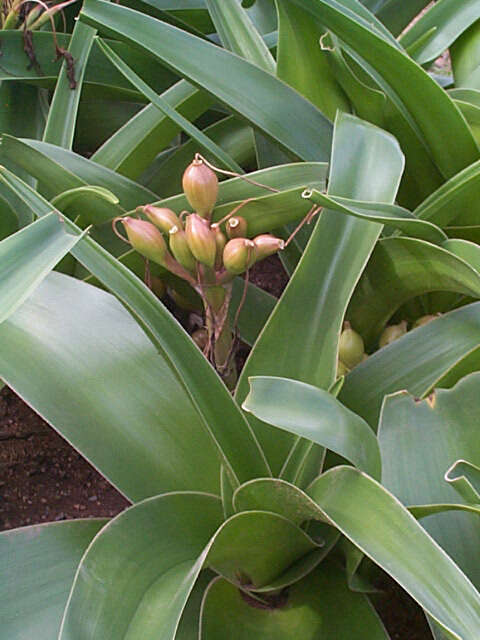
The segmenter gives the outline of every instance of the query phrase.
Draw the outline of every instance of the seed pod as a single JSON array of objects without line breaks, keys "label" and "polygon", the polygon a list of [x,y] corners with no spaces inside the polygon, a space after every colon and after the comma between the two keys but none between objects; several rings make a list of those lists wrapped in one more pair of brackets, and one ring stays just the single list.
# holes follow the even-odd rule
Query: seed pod
[{"label": "seed pod", "polygon": [[425,325],[434,320],[438,318],[441,314],[436,314],[434,315],[430,314],[421,317],[416,320],[412,327],[412,329],[416,329],[417,328]]},{"label": "seed pod", "polygon": [[120,220],[124,226],[126,232],[129,240],[133,248],[147,258],[165,267],[165,259],[168,253],[167,247],[164,239],[161,233],[152,223],[134,218],[130,217],[125,217]]},{"label": "seed pod", "polygon": [[189,247],[186,236],[186,232],[175,225],[169,230],[169,245],[174,258],[184,267],[192,273],[196,273],[196,261]]},{"label": "seed pod", "polygon": [[399,323],[400,324],[387,326],[382,333],[379,340],[379,347],[382,348],[390,344],[396,340],[404,335],[407,331],[407,321],[403,321]]},{"label": "seed pod", "polygon": [[227,242],[227,238],[218,225],[215,224],[211,226],[211,230],[214,232],[216,245],[216,252],[215,269],[221,269],[223,262],[223,251],[225,246]]},{"label": "seed pod", "polygon": [[252,240],[242,238],[235,238],[228,241],[223,252],[223,262],[224,266],[227,271],[236,275],[240,274],[247,270],[255,261],[255,246]]},{"label": "seed pod", "polygon": [[188,166],[183,175],[182,182],[184,192],[187,199],[198,215],[204,218],[209,218],[217,199],[218,191],[218,179],[215,173],[197,156],[196,156],[192,163]]},{"label": "seed pod", "polygon": [[205,328],[201,328],[194,331],[191,335],[192,339],[199,348],[203,351],[207,345],[208,341],[208,332]]},{"label": "seed pod", "polygon": [[243,237],[247,237],[247,221],[241,216],[235,216],[228,219],[226,223],[226,230],[227,234],[230,239],[234,238]]},{"label": "seed pod", "polygon": [[284,248],[285,244],[285,241],[270,234],[263,234],[254,238],[253,240],[256,250],[256,261],[262,260],[267,257],[271,255]]},{"label": "seed pod", "polygon": [[348,368],[341,360],[337,360],[337,368],[336,377],[339,378],[339,377],[347,375],[349,373],[349,369]]},{"label": "seed pod", "polygon": [[184,228],[179,218],[171,209],[165,208],[161,208],[150,205],[147,205],[137,208],[147,216],[150,221],[154,224],[164,233],[168,233],[172,227],[176,226],[179,230]]},{"label": "seed pod", "polygon": [[196,214],[192,214],[187,217],[185,233],[189,248],[194,257],[200,262],[212,268],[214,268],[217,249],[215,234],[200,216]]},{"label": "seed pod", "polygon": [[339,350],[338,357],[350,370],[362,361],[364,352],[364,343],[362,337],[352,329],[349,322],[345,322],[344,327],[339,340]]}]

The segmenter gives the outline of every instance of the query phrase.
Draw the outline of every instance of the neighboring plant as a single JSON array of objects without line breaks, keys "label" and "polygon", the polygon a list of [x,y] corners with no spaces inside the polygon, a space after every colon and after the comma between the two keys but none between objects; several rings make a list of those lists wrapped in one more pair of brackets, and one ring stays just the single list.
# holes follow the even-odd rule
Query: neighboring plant
[{"label": "neighboring plant", "polygon": [[[0,623],[4,637],[71,640],[265,638],[389,638],[368,598],[379,565],[423,606],[435,638],[477,639],[480,626],[480,566],[478,562],[480,463],[477,420],[480,398],[480,255],[478,244],[480,157],[475,126],[477,90],[472,50],[478,47],[479,4],[441,0],[397,41],[396,37],[426,2],[415,1],[257,0],[245,8],[235,0],[159,4],[150,17],[144,4],[131,0],[135,10],[99,0],[86,0],[72,38],[82,60],[101,54],[99,90],[83,66],[75,95],[61,77],[50,107],[43,141],[2,136],[1,157],[37,179],[37,189],[4,167],[0,171],[5,209],[18,233],[5,232],[0,247],[0,376],[133,503],[116,518],[51,523],[4,532],[0,537]],[[147,285],[163,280],[169,289],[187,297],[192,286],[211,309],[204,281],[249,270],[251,241],[267,232],[286,239],[294,239],[280,255],[291,279],[278,302],[240,278],[232,280],[231,320],[252,348],[232,396],[210,363]],[[72,151],[81,87],[144,99],[149,103],[86,159]],[[185,167],[198,152],[228,176],[207,203],[195,201],[184,228],[189,253],[178,242],[190,184],[180,184]],[[122,223],[134,247],[138,208],[146,215],[168,216],[168,261],[164,237],[145,221],[160,253],[142,252],[156,260],[144,285],[144,260],[112,234],[112,219]],[[215,227],[242,204],[238,225],[243,241],[240,267],[218,249]],[[455,87],[447,92],[424,68],[451,46]],[[210,356],[226,323],[207,317],[207,342]],[[404,334],[375,351],[388,322]],[[309,226],[311,207],[324,209]],[[206,37],[214,29],[223,49]],[[336,380],[341,361],[350,372]],[[96,28],[119,41],[98,38]],[[161,94],[158,77],[169,87]]]}]

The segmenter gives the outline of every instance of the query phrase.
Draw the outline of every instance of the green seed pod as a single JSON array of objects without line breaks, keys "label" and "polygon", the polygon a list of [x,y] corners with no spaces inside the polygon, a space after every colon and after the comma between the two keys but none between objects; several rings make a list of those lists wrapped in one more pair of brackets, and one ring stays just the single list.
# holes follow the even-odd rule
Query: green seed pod
[{"label": "green seed pod", "polygon": [[210,226],[215,235],[216,249],[216,254],[215,267],[217,270],[221,268],[223,263],[223,251],[227,242],[227,238],[218,225],[214,224]]},{"label": "green seed pod", "polygon": [[226,231],[229,238],[230,239],[241,237],[245,238],[247,235],[247,222],[244,217],[239,216],[235,216],[228,219],[226,223]]},{"label": "green seed pod", "polygon": [[196,273],[196,261],[189,247],[186,236],[186,232],[176,226],[172,226],[169,232],[169,245],[174,258],[184,267],[192,273]]},{"label": "green seed pod", "polygon": [[197,214],[204,218],[209,218],[216,202],[218,193],[218,179],[215,173],[196,155],[194,161],[188,166],[183,175],[182,184],[186,198]]},{"label": "green seed pod", "polygon": [[396,340],[404,335],[407,331],[407,321],[403,321],[399,323],[400,324],[387,326],[382,333],[379,340],[379,347],[382,348],[390,344]]},{"label": "green seed pod", "polygon": [[256,261],[259,261],[275,253],[280,250],[284,249],[285,244],[284,240],[277,238],[270,234],[263,234],[254,238],[253,240],[256,250]]},{"label": "green seed pod", "polygon": [[349,369],[348,368],[341,360],[337,360],[337,368],[336,377],[339,378],[339,377],[347,375],[349,373]]},{"label": "green seed pod", "polygon": [[126,232],[129,240],[133,248],[147,258],[165,267],[165,262],[168,252],[165,241],[161,233],[152,223],[134,218],[130,217],[125,217],[120,220],[124,226]]},{"label": "green seed pod", "polygon": [[339,350],[338,357],[350,370],[362,361],[364,352],[364,343],[362,337],[352,329],[349,322],[345,322],[344,327],[339,340]]},{"label": "green seed pod", "polygon": [[208,341],[208,332],[205,328],[201,328],[194,331],[191,335],[192,339],[199,348],[203,351],[207,345]]},{"label": "green seed pod", "polygon": [[138,208],[148,219],[164,233],[168,233],[172,227],[176,226],[178,229],[182,230],[183,226],[178,216],[171,210],[167,208],[161,208],[150,205],[146,205]]},{"label": "green seed pod", "polygon": [[198,261],[212,268],[214,268],[217,249],[215,234],[210,228],[208,224],[203,218],[196,214],[192,214],[187,217],[185,230],[187,242],[191,252]]},{"label": "green seed pod", "polygon": [[417,328],[425,325],[438,318],[441,314],[436,314],[434,315],[430,314],[421,317],[416,320],[412,327],[412,329],[416,329]]},{"label": "green seed pod", "polygon": [[255,246],[252,240],[241,238],[235,238],[228,241],[223,252],[223,263],[226,270],[231,273],[238,275],[247,270],[255,261]]}]

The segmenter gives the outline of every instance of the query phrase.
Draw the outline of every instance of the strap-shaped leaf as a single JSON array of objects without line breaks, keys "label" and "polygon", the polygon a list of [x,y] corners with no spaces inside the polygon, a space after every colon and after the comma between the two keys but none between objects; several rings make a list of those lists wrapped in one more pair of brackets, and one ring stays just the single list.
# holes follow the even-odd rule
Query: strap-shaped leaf
[{"label": "strap-shaped leaf", "polygon": [[51,212],[42,219],[0,242],[0,323],[5,321],[29,296],[55,266],[75,245],[80,239],[81,235],[69,233],[63,221],[56,213]]},{"label": "strap-shaped leaf", "polygon": [[2,635],[10,640],[22,640],[26,635],[39,640],[50,640],[57,637],[61,622],[63,612],[79,561],[90,542],[107,520],[103,519],[89,519],[36,525],[4,532],[0,536],[0,571],[2,578],[0,585],[0,616]]},{"label": "strap-shaped leaf", "polygon": [[461,640],[474,640],[478,632],[478,623],[480,612],[480,595],[466,576],[446,553],[440,548],[394,496],[382,486],[364,474],[350,467],[336,467],[319,477],[311,486],[308,493],[324,514],[361,550],[395,579],[432,617],[446,632],[447,636]]},{"label": "strap-shaped leaf", "polygon": [[184,607],[201,569],[206,553],[204,549],[222,521],[221,501],[214,496],[198,493],[172,493],[148,499],[128,509],[110,522],[91,543],[79,566],[65,612],[58,640],[93,640],[100,637],[104,640],[117,640],[130,636],[151,640],[158,638],[173,640]]},{"label": "strap-shaped leaf", "polygon": [[[476,298],[480,298],[480,275],[473,260],[478,258],[478,247],[465,241],[449,240],[441,247],[417,239],[392,237],[382,239],[377,243],[370,260],[349,305],[348,316],[353,327],[361,334],[369,349],[374,346],[385,325],[397,309],[414,297],[433,291],[450,291]],[[455,254],[450,248],[456,248]]]},{"label": "strap-shaped leaf", "polygon": [[[101,25],[120,37],[149,51],[171,69],[212,94],[232,110],[248,120],[292,153],[304,160],[321,160],[327,158],[330,148],[332,131],[330,122],[310,103],[289,87],[258,67],[227,51],[167,24],[126,8],[97,0],[89,0],[84,6],[80,15],[82,19],[94,25]],[[290,113],[295,113],[298,126],[292,128],[289,124]],[[142,33],[142,40],[138,42],[138,33]]]},{"label": "strap-shaped leaf", "polygon": [[218,578],[212,581],[206,591],[202,605],[200,640],[249,640],[254,637],[259,640],[290,640],[294,637],[305,638],[348,640],[355,637],[359,640],[388,640],[388,636],[378,616],[365,597],[349,590],[344,571],[332,562],[324,561],[317,569],[300,582],[290,588],[284,602],[280,599],[277,606],[256,607],[242,598],[241,593],[225,580]]},{"label": "strap-shaped leaf", "polygon": [[[295,272],[250,355],[242,372],[236,395],[241,403],[248,393],[248,377],[256,375],[272,375],[291,378],[325,389],[329,388],[335,377],[338,337],[348,301],[380,233],[381,225],[324,210],[317,224],[308,245]],[[393,202],[403,169],[403,156],[395,139],[389,134],[351,115],[339,114],[336,123],[328,193],[374,201]],[[281,469],[294,440],[291,435],[278,433],[259,421],[251,420],[276,474]],[[371,180],[372,171],[377,175],[375,182]]]},{"label": "strap-shaped leaf", "polygon": [[[415,122],[421,136],[437,166],[445,177],[449,178],[479,158],[479,149],[464,119],[447,94],[424,71],[397,48],[375,32],[374,28],[365,23],[355,19],[339,0],[290,0],[295,4],[304,8],[330,29],[380,74],[393,95],[400,101],[411,119]],[[443,128],[448,121],[448,136]]]},{"label": "strap-shaped leaf", "polygon": [[[472,24],[480,17],[480,7],[475,0],[469,0],[459,3],[455,0],[440,0],[431,7],[400,39],[401,44],[407,49],[415,47],[411,54],[414,60],[423,65],[432,62],[437,58]],[[420,45],[416,46],[417,41]]]},{"label": "strap-shaped leaf", "polygon": [[[376,430],[380,409],[385,395],[406,389],[416,397],[421,397],[428,393],[434,386],[464,358],[478,348],[480,332],[480,303],[474,303],[443,315],[433,322],[409,332],[391,344],[370,356],[367,361],[357,366],[346,376],[344,385],[339,396],[341,402],[367,420],[372,427]],[[450,380],[450,384],[454,384],[457,379]]]},{"label": "strap-shaped leaf", "polygon": [[[96,34],[96,30],[77,21],[69,45],[69,54],[74,61],[72,69],[68,72],[68,60],[64,59],[50,107],[43,137],[43,141],[70,149],[72,148],[78,109],[80,101],[81,90],[91,48]],[[73,77],[69,77],[73,73]]]},{"label": "strap-shaped leaf", "polygon": [[[406,393],[399,393],[386,397],[382,410],[378,435],[382,455],[383,469],[382,480],[384,485],[406,505],[411,506],[453,504],[468,505],[467,494],[463,497],[455,488],[455,483],[461,483],[460,476],[456,481],[454,468],[460,460],[466,460],[469,464],[463,464],[463,473],[470,467],[473,472],[480,464],[480,449],[478,435],[478,420],[480,373],[475,373],[461,380],[454,388],[446,390],[438,389],[421,403]],[[480,585],[480,566],[472,559],[477,557],[480,532],[479,504],[476,511],[449,511],[428,517],[420,523],[458,564],[478,589]],[[475,498],[470,484],[470,497]],[[463,475],[460,467],[458,476]]]},{"label": "strap-shaped leaf", "polygon": [[375,434],[364,420],[344,407],[329,393],[311,385],[283,378],[255,376],[249,379],[250,391],[241,407],[265,422],[271,424],[303,438],[310,440],[337,453],[373,477],[380,479],[381,471],[380,452]]},{"label": "strap-shaped leaf", "polygon": [[446,481],[450,483],[463,498],[467,502],[474,504],[480,505],[480,467],[465,460],[457,460],[448,470],[445,476]]},{"label": "strap-shaped leaf", "polygon": [[346,198],[341,198],[324,194],[314,189],[309,189],[304,192],[303,197],[321,206],[331,210],[387,225],[402,231],[404,234],[438,244],[446,240],[447,236],[440,228],[423,220],[419,220],[416,216],[406,209],[392,204],[360,202]]},{"label": "strap-shaped leaf", "polygon": [[[153,161],[161,149],[165,149],[179,131],[179,126],[153,105],[149,104],[126,123],[101,145],[91,157],[94,162],[118,172],[132,179],[136,179]],[[185,81],[181,80],[165,91],[162,96],[169,105],[192,122],[208,109],[210,102],[207,96]],[[165,190],[152,188],[154,192],[163,194]],[[187,160],[183,168],[189,164]]]},{"label": "strap-shaped leaf", "polygon": [[208,151],[229,170],[241,173],[242,169],[227,154],[186,118],[180,114],[161,96],[157,94],[104,42],[100,40],[99,45],[102,50],[111,61],[132,84],[158,109],[165,115],[176,123],[178,127],[190,136],[203,149]]}]

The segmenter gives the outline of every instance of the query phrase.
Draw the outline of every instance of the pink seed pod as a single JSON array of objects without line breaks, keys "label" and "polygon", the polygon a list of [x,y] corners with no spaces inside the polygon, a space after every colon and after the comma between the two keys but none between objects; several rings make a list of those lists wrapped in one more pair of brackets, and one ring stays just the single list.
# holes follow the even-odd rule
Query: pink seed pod
[{"label": "pink seed pod", "polygon": [[205,220],[196,214],[191,214],[186,219],[186,225],[185,230],[187,242],[191,252],[198,261],[212,268],[214,268],[217,249],[215,234],[210,228],[208,224],[205,224]]},{"label": "pink seed pod", "polygon": [[182,180],[182,184],[185,195],[188,201],[198,215],[204,218],[209,219],[216,202],[218,193],[218,179],[215,173],[203,161],[197,154],[195,158],[185,171]]},{"label": "pink seed pod", "polygon": [[120,219],[123,224],[129,240],[133,248],[147,258],[165,267],[165,262],[168,255],[167,245],[161,233],[152,223],[127,216]]},{"label": "pink seed pod", "polygon": [[183,229],[183,225],[179,218],[171,209],[156,207],[152,205],[146,205],[137,209],[144,214],[148,219],[164,233],[168,233],[173,226],[175,226],[179,229]]},{"label": "pink seed pod", "polygon": [[275,253],[280,250],[284,249],[285,244],[284,240],[276,237],[270,234],[263,234],[258,236],[253,239],[256,251],[256,261],[259,261]]},{"label": "pink seed pod", "polygon": [[223,252],[223,262],[224,266],[227,271],[236,275],[240,274],[247,270],[254,263],[256,258],[255,246],[252,240],[241,238],[235,238],[228,241]]},{"label": "pink seed pod", "polygon": [[182,229],[179,229],[175,224],[169,231],[169,243],[170,249],[175,259],[184,267],[192,273],[196,273],[196,262],[187,242],[186,232]]},{"label": "pink seed pod", "polygon": [[245,238],[247,235],[247,221],[241,216],[233,216],[227,220],[226,224],[226,228],[227,234],[230,239],[235,238],[241,237]]}]

